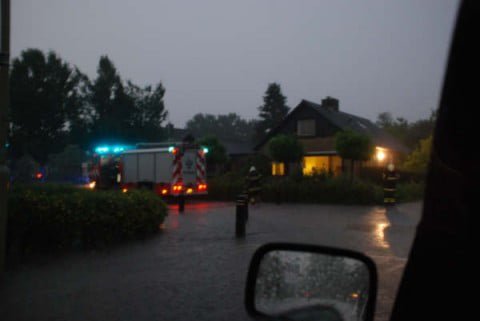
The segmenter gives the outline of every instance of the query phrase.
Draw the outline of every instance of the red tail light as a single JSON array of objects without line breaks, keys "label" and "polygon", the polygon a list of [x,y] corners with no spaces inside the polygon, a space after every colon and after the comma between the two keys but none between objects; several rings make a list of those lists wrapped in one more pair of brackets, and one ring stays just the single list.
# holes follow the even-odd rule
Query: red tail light
[{"label": "red tail light", "polygon": [[182,191],[183,190],[183,186],[178,184],[176,185],[174,185],[172,189],[173,189],[173,192],[177,192],[177,193]]},{"label": "red tail light", "polygon": [[207,189],[207,184],[199,184],[198,187],[198,191],[206,191]]}]

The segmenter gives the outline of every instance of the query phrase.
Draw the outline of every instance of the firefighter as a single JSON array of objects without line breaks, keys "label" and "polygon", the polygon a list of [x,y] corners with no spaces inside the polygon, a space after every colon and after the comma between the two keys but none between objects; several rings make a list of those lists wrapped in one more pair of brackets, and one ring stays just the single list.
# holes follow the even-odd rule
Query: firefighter
[{"label": "firefighter", "polygon": [[250,169],[248,174],[246,178],[247,192],[248,198],[250,202],[250,203],[255,204],[257,198],[261,190],[261,176],[258,172],[254,166],[253,165]]},{"label": "firefighter", "polygon": [[99,181],[99,187],[105,189],[111,189],[118,188],[119,184],[118,180],[119,168],[119,164],[112,158],[110,158],[107,162],[106,164],[101,165]]},{"label": "firefighter", "polygon": [[395,167],[393,163],[389,163],[387,166],[386,170],[383,174],[384,188],[384,204],[388,206],[391,205],[395,205],[396,199],[395,200],[396,184],[399,177],[399,176],[395,169]]}]

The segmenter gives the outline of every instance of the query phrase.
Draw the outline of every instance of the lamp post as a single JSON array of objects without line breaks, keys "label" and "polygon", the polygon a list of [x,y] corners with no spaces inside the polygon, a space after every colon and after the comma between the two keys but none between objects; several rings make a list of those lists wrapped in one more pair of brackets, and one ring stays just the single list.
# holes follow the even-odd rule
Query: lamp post
[{"label": "lamp post", "polygon": [[7,195],[8,169],[6,165],[6,141],[8,121],[7,120],[9,100],[9,79],[10,23],[10,0],[0,0],[0,75],[0,272],[3,272],[5,266],[6,244],[7,207]]}]

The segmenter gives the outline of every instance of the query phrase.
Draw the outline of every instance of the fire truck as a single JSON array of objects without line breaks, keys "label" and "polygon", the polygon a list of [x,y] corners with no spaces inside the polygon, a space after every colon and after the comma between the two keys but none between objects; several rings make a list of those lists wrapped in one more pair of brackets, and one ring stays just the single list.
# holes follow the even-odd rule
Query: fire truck
[{"label": "fire truck", "polygon": [[132,148],[121,146],[101,146],[96,148],[92,163],[90,167],[90,188],[101,188],[105,189],[114,188],[120,189],[125,192],[132,189],[151,189],[161,196],[207,195],[208,189],[206,171],[206,155],[209,149],[194,143],[182,142],[174,144],[154,143],[141,143]]}]

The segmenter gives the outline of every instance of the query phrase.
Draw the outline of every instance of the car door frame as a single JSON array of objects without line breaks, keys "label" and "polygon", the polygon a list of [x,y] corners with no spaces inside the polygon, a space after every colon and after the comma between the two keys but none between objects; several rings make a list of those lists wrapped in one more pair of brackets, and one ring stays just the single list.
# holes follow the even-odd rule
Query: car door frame
[{"label": "car door frame", "polygon": [[469,273],[469,267],[473,262],[472,238],[473,222],[472,217],[475,212],[475,190],[479,191],[478,182],[479,177],[478,154],[475,147],[479,145],[475,137],[479,135],[472,110],[478,103],[477,90],[474,79],[480,58],[476,30],[480,30],[478,15],[478,3],[472,0],[465,0],[460,4],[452,40],[439,108],[424,199],[423,212],[399,289],[390,320],[461,320],[472,315],[475,305],[467,303],[473,299],[464,288],[473,282],[473,274]]}]

